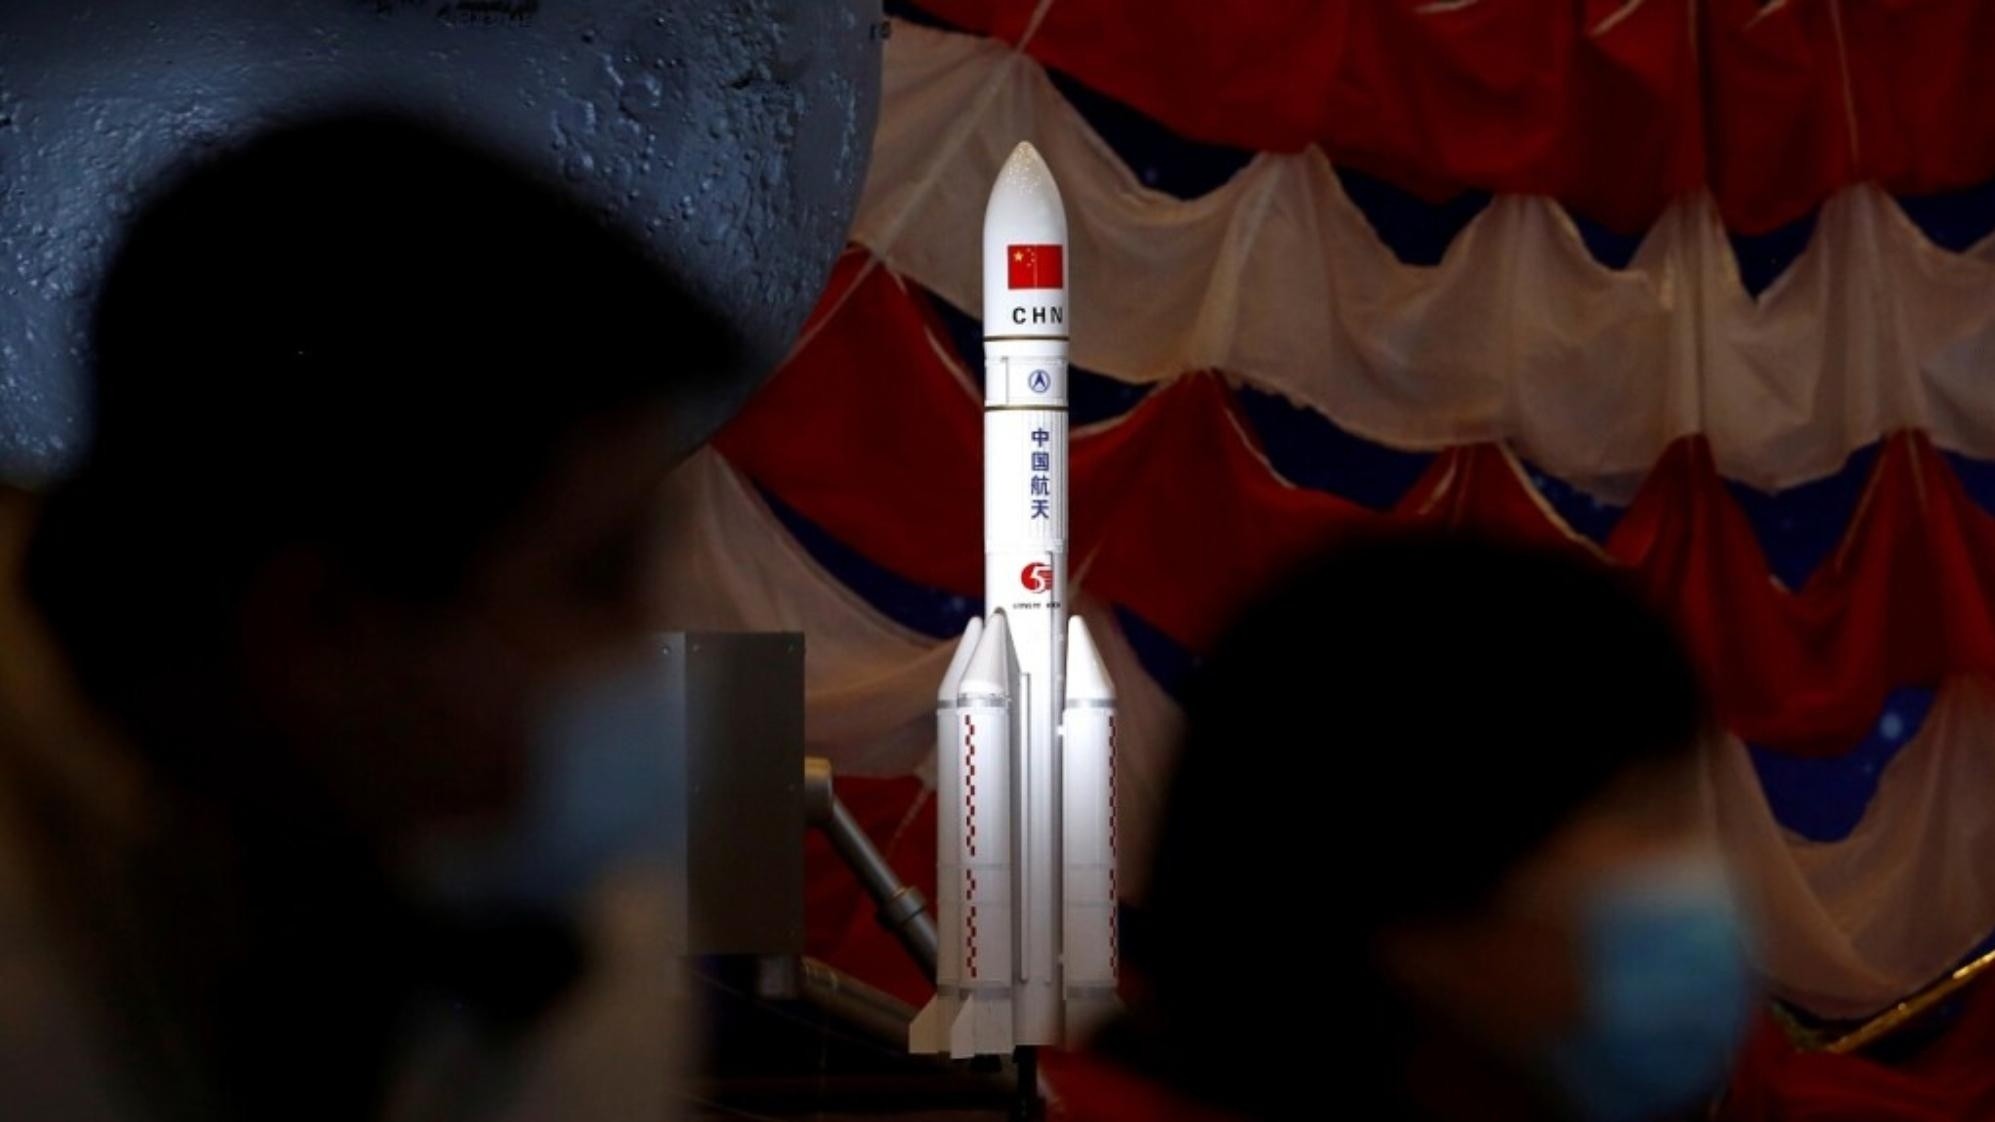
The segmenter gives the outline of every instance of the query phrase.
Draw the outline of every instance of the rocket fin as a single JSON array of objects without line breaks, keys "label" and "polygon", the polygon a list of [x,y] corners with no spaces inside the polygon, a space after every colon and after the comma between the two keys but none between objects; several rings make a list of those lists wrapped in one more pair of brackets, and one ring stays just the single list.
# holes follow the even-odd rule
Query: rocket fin
[{"label": "rocket fin", "polygon": [[943,1005],[943,998],[939,995],[923,1007],[909,1027],[908,1051],[915,1054],[931,1054],[949,1051],[949,1042],[942,1032],[945,1016],[952,1021],[957,1011],[953,1001],[945,1012]]},{"label": "rocket fin", "polygon": [[1013,1009],[1009,995],[976,995],[965,1001],[950,1031],[950,1055],[958,1060],[984,1055],[1009,1055],[1015,1047],[1013,1029]]}]

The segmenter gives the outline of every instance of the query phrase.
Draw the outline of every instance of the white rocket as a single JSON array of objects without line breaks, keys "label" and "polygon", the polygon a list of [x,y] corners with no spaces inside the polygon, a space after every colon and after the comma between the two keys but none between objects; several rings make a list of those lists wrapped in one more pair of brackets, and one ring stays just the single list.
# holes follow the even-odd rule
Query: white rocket
[{"label": "white rocket", "polygon": [[1083,620],[1068,616],[1067,231],[1060,193],[1045,163],[1031,144],[1020,143],[1002,167],[987,204],[983,234],[985,351],[984,506],[986,619],[970,621],[938,693],[938,993],[910,1029],[910,1050],[968,1057],[1073,1041],[1115,1007],[1116,955],[1113,795],[1114,693]]}]

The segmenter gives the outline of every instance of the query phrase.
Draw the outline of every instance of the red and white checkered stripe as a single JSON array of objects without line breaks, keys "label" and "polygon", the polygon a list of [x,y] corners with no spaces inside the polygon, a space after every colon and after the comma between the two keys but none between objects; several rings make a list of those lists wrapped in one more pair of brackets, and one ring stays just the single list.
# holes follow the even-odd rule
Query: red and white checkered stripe
[{"label": "red and white checkered stripe", "polygon": [[[963,717],[964,837],[967,850],[971,857],[977,856],[976,791],[976,725],[973,717],[967,713]],[[977,962],[978,930],[977,883],[975,869],[965,869],[965,980],[974,980],[978,977]]]},{"label": "red and white checkered stripe", "polygon": [[1109,924],[1109,968],[1112,975],[1119,974],[1119,905],[1117,837],[1117,793],[1116,772],[1117,750],[1117,721],[1112,713],[1108,718],[1107,788],[1108,820],[1107,824],[1108,880],[1110,901]]}]

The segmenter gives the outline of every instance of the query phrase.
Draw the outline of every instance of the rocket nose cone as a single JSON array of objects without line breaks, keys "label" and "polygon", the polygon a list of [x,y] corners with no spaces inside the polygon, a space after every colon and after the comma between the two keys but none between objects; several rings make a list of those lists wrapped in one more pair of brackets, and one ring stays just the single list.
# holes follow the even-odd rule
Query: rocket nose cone
[{"label": "rocket nose cone", "polygon": [[1104,663],[1085,623],[1079,614],[1069,616],[1066,658],[1066,698],[1068,704],[1113,701],[1115,693]]},{"label": "rocket nose cone", "polygon": [[1042,176],[1050,179],[1050,172],[1035,146],[1028,141],[1021,140],[1008,156],[1003,169],[1004,173],[1025,176]]},{"label": "rocket nose cone", "polygon": [[1067,231],[1063,204],[1057,184],[1048,166],[1032,144],[1021,141],[1014,149],[999,172],[988,200],[985,218],[986,235],[999,232],[1012,241],[1029,241],[1041,244],[1065,244]]}]

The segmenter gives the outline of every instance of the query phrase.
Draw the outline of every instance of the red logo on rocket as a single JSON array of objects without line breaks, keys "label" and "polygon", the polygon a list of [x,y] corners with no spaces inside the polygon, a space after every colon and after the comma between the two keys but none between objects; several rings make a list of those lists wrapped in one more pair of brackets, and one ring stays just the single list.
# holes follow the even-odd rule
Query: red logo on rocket
[{"label": "red logo on rocket", "polygon": [[1053,571],[1049,563],[1036,561],[1026,565],[1021,573],[1021,583],[1027,592],[1038,593],[1048,592],[1052,589]]},{"label": "red logo on rocket", "polygon": [[1007,247],[1008,289],[1058,289],[1064,287],[1063,247],[1056,244],[1014,244]]}]

